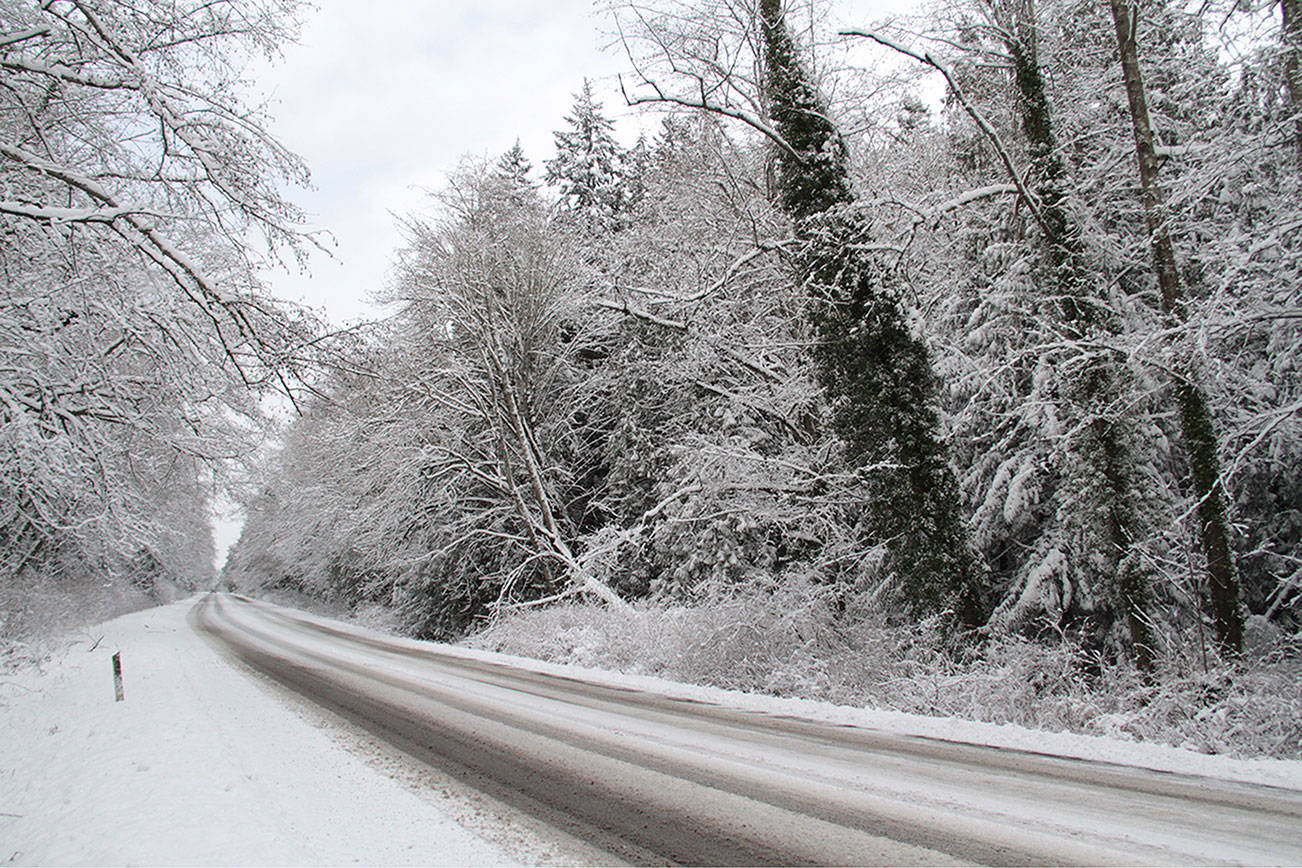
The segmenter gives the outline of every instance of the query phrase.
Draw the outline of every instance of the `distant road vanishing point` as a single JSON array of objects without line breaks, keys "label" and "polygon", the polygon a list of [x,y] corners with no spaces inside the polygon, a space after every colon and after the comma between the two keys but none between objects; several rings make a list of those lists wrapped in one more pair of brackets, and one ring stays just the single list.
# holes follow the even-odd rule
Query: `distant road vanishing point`
[{"label": "distant road vanishing point", "polygon": [[806,721],[585,682],[449,653],[437,645],[392,638],[235,596],[211,594],[195,605],[190,622],[241,661],[414,756],[610,855],[610,860],[637,864],[806,865],[1302,864],[1302,793]]}]

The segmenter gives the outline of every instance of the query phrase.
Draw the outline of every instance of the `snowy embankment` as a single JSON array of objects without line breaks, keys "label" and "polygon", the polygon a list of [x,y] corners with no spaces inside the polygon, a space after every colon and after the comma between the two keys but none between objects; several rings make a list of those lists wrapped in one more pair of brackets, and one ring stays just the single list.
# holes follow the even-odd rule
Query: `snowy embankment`
[{"label": "snowy embankment", "polygon": [[[87,640],[68,644],[37,670],[0,674],[0,862],[22,864],[506,864],[510,857],[449,819],[432,793],[419,794],[349,753],[340,743],[292,709],[273,688],[228,663],[191,629],[185,618],[193,599],[124,616],[86,631]],[[114,702],[110,657],[120,650],[125,683],[125,702]]]}]

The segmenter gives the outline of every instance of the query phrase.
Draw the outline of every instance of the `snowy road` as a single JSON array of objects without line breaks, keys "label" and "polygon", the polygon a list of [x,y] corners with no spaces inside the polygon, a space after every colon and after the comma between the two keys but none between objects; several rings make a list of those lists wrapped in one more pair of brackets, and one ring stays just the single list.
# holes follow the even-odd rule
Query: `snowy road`
[{"label": "snowy road", "polygon": [[423,760],[627,862],[739,864],[1302,864],[1302,793],[804,721],[595,684],[471,658],[226,595],[206,597],[192,612],[192,623],[247,663]]}]

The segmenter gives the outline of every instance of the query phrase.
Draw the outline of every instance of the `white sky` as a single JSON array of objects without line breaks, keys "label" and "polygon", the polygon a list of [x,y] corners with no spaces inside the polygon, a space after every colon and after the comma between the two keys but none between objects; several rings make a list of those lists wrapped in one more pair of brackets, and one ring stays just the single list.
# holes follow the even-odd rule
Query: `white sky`
[{"label": "white sky", "polygon": [[[494,158],[519,139],[536,172],[554,155],[553,130],[561,128],[585,76],[591,79],[608,115],[618,120],[632,116],[618,92],[615,75],[628,67],[619,49],[601,50],[612,40],[599,32],[608,25],[590,0],[320,0],[307,15],[299,44],[288,46],[281,61],[257,74],[257,86],[272,99],[273,133],[308,162],[316,189],[290,193],[310,213],[313,224],[335,235],[334,259],[314,254],[308,274],[274,272],[265,276],[273,294],[323,310],[337,326],[376,313],[368,300],[384,283],[392,254],[400,241],[393,214],[406,214],[423,206],[424,190],[437,189],[464,155]],[[908,9],[907,0],[840,0],[836,19],[863,25],[895,8]]]},{"label": "white sky", "polygon": [[436,189],[464,155],[495,158],[519,138],[536,171],[553,153],[552,130],[561,127],[586,74],[601,89],[609,116],[628,114],[612,88],[622,58],[599,50],[598,24],[590,0],[434,0],[317,0],[318,11],[308,13],[299,44],[287,47],[282,60],[257,76],[257,83],[272,99],[273,133],[308,162],[316,190],[290,194],[309,211],[313,224],[331,231],[336,238],[335,259],[314,254],[309,275],[273,273],[266,276],[273,294],[323,310],[336,325],[375,313],[367,301],[384,282],[391,257],[400,240],[393,214],[405,214],[421,207],[425,189]]},{"label": "white sky", "polygon": [[[465,155],[494,159],[519,139],[539,178],[543,161],[554,156],[553,130],[561,128],[586,75],[611,118],[624,122],[626,140],[636,136],[615,79],[628,65],[618,49],[601,50],[611,41],[591,0],[315,0],[316,10],[307,12],[298,44],[289,45],[275,65],[254,67],[256,91],[271,101],[272,133],[308,163],[315,190],[288,190],[290,198],[308,211],[312,225],[334,234],[333,258],[314,252],[307,272],[277,270],[263,275],[272,294],[316,309],[337,326],[378,315],[370,299],[384,287],[391,259],[401,240],[394,215],[405,215],[424,206],[425,190],[436,190]],[[892,11],[911,9],[908,0],[834,0],[837,21],[863,25]],[[219,515],[216,522],[218,564],[239,534],[240,516]]]}]

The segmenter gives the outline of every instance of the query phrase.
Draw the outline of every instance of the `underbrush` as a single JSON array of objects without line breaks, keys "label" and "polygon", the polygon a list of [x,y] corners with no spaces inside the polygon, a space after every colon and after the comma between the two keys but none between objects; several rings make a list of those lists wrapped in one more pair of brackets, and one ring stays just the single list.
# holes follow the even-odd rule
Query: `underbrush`
[{"label": "underbrush", "polygon": [[840,628],[814,589],[789,590],[714,600],[690,606],[641,604],[622,612],[598,605],[572,604],[507,613],[465,645],[552,662],[576,664],[709,686],[856,706],[1174,745],[1202,752],[1247,757],[1302,758],[1302,649],[1298,638],[1276,640],[1234,665],[1196,655],[1170,654],[1148,681],[1127,663],[1102,661],[1066,639],[1049,644],[1012,636],[990,639],[961,659],[948,651],[934,622],[896,628],[862,621],[848,629]]},{"label": "underbrush", "polygon": [[87,582],[63,583],[51,580],[19,586],[0,586],[0,671],[38,664],[55,648],[79,630],[124,614],[156,605],[158,601],[142,590],[128,584]]}]

